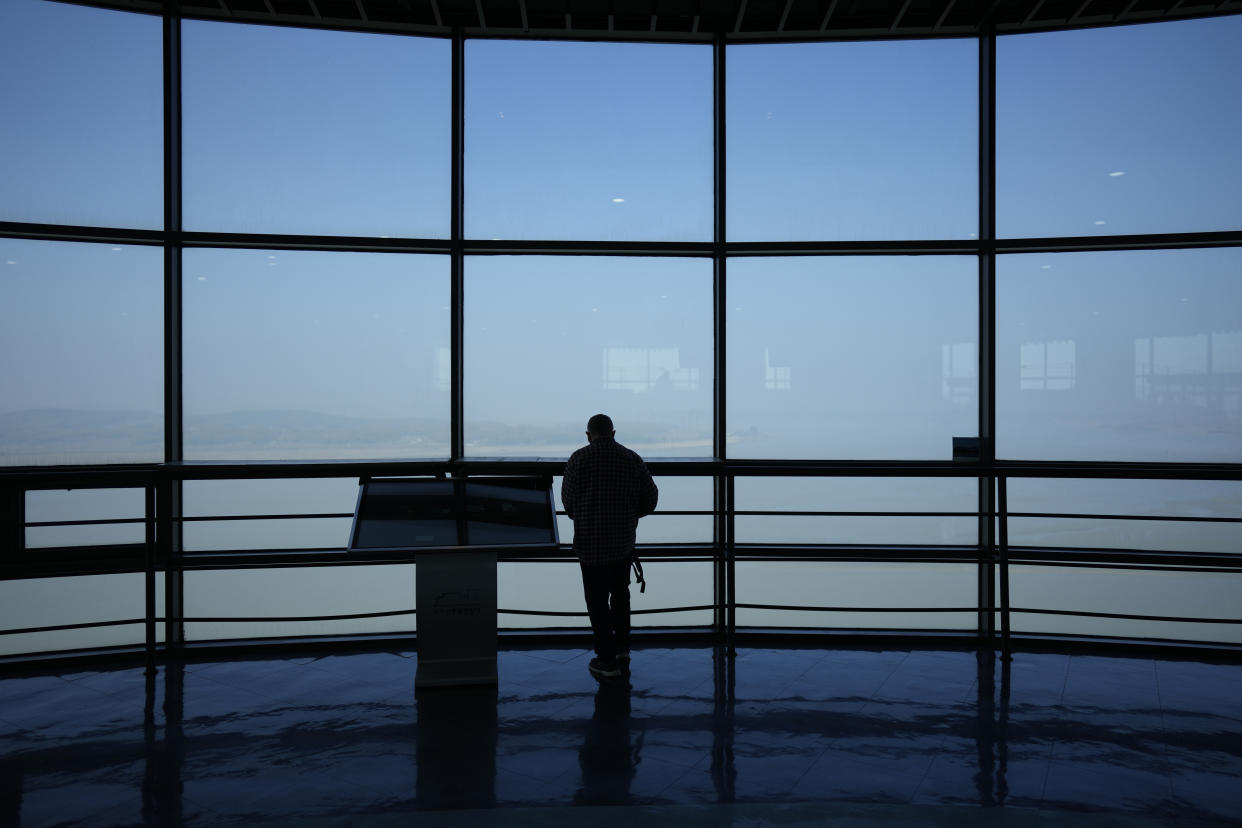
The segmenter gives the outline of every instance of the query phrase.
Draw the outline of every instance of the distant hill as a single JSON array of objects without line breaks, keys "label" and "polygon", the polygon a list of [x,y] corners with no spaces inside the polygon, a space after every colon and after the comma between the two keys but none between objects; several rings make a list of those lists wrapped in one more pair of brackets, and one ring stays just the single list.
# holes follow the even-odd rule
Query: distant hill
[{"label": "distant hill", "polygon": [[47,408],[0,413],[0,461],[7,465],[37,465],[91,463],[137,463],[160,462],[163,458],[163,419],[159,413],[135,411],[95,411]]},{"label": "distant hill", "polygon": [[[362,418],[291,409],[287,410],[243,411],[186,418],[184,426],[185,455],[189,459],[218,460],[269,460],[444,457],[448,455],[449,424],[444,420],[424,418]],[[87,463],[160,462],[163,458],[163,422],[160,414],[152,412],[35,409],[0,414],[0,463],[7,465],[33,465]],[[471,453],[484,455],[490,447],[502,454],[566,453],[581,442],[581,425],[526,426],[474,420],[465,426]],[[633,423],[626,426],[625,442],[635,444],[671,444],[710,440],[710,434],[659,423]]]}]

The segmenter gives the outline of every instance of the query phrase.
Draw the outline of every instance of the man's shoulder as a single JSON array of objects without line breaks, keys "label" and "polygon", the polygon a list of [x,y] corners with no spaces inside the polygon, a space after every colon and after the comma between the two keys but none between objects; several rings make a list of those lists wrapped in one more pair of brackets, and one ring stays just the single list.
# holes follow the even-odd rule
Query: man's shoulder
[{"label": "man's shoulder", "polygon": [[635,464],[642,464],[645,462],[641,456],[633,450],[617,442],[616,444],[618,452]]},{"label": "man's shoulder", "polygon": [[589,444],[572,452],[569,458],[568,462],[578,462],[590,453],[591,445]]}]

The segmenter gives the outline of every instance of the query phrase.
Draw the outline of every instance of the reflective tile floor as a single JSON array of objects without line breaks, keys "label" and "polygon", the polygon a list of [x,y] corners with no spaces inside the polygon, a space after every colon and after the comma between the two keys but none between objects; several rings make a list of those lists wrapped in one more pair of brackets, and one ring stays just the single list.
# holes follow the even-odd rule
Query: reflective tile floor
[{"label": "reflective tile floor", "polygon": [[629,681],[600,684],[587,673],[588,654],[580,650],[519,650],[500,653],[498,689],[413,691],[414,653],[378,652],[275,660],[207,661],[162,666],[149,680],[142,669],[0,677],[0,826],[102,825],[505,826],[916,826],[1157,826],[1242,825],[1242,665],[1018,652],[1010,665],[974,652],[911,650],[741,649],[735,658],[716,658],[710,648],[636,650]]}]

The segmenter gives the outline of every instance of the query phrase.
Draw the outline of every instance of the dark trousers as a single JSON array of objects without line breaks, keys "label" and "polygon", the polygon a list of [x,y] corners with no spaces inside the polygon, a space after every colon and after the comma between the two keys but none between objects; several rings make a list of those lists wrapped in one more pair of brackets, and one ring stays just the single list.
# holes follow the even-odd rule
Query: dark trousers
[{"label": "dark trousers", "polygon": [[629,562],[595,566],[581,565],[586,603],[594,637],[594,646],[597,656],[604,661],[613,661],[618,652],[629,650],[630,627]]}]

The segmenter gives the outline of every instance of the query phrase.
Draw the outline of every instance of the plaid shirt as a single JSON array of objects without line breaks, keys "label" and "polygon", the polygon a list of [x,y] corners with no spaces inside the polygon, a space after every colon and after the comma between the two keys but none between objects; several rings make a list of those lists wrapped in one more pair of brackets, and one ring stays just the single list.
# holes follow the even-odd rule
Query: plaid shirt
[{"label": "plaid shirt", "polygon": [[573,453],[567,463],[561,489],[561,498],[568,516],[575,522],[573,548],[583,565],[597,565],[625,562],[633,556],[638,519],[653,512],[658,501],[658,489],[641,456],[610,438],[599,438]]}]

